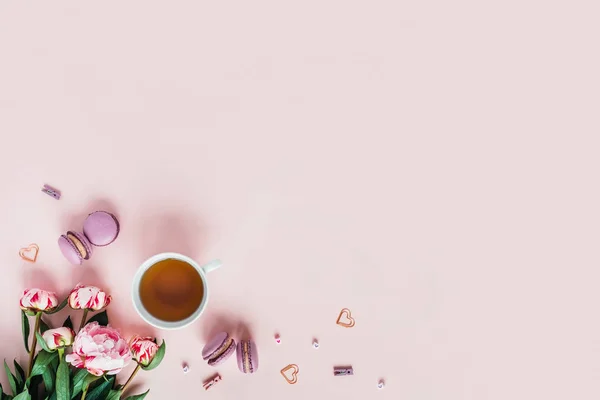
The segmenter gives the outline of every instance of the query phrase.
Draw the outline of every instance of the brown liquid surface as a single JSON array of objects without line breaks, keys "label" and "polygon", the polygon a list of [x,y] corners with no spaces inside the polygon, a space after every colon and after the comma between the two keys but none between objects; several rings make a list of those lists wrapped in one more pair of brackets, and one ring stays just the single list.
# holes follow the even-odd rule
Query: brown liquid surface
[{"label": "brown liquid surface", "polygon": [[194,313],[201,304],[204,294],[203,280],[195,268],[186,262],[174,259],[166,259],[151,266],[143,275],[140,285],[140,296],[142,304],[149,313],[160,320],[172,322],[185,319]]}]

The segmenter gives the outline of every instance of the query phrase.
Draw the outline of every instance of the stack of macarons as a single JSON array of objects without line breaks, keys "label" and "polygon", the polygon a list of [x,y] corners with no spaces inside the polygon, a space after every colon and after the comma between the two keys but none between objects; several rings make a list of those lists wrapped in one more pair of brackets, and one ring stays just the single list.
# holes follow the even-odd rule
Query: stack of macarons
[{"label": "stack of macarons", "polygon": [[241,340],[237,345],[234,339],[226,332],[220,332],[211,339],[205,346],[202,352],[203,359],[207,361],[210,366],[216,366],[221,364],[231,356],[235,352],[237,352],[237,360],[240,371],[244,373],[253,373],[257,371],[258,367],[258,357],[256,345],[252,340]]},{"label": "stack of macarons", "polygon": [[58,244],[62,253],[71,264],[80,265],[86,260],[90,258],[93,252],[93,246],[101,247],[106,246],[115,241],[119,234],[120,230],[120,226],[116,217],[112,214],[105,211],[97,211],[88,215],[84,223],[83,232],[69,231],[58,239]]}]

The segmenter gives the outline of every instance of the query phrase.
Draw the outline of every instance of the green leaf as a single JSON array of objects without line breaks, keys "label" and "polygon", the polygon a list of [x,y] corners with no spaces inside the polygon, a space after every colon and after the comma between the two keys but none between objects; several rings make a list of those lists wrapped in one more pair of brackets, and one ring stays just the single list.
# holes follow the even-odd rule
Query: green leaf
[{"label": "green leaf", "polygon": [[142,366],[142,369],[147,371],[156,368],[160,364],[163,359],[165,355],[166,347],[166,343],[163,339],[163,341],[154,357],[150,363],[146,366]]},{"label": "green leaf", "polygon": [[73,330],[73,324],[70,316],[68,316],[66,320],[64,322],[62,326],[65,327],[67,327]]},{"label": "green leaf", "polygon": [[[32,367],[31,377],[43,374],[45,369],[47,369],[47,366],[55,360],[58,360],[58,352],[53,352],[51,353],[43,350],[38,353],[35,359],[33,369]],[[53,370],[57,369],[54,366]]]},{"label": "green leaf", "polygon": [[42,376],[45,388],[47,393],[52,393],[54,390],[55,375],[53,370],[50,368],[45,368],[42,374]]},{"label": "green leaf", "polygon": [[28,354],[29,352],[29,342],[30,326],[28,316],[24,313],[26,312],[22,311],[22,330],[25,347],[25,348]]},{"label": "green leaf", "polygon": [[150,390],[148,389],[147,391],[141,394],[137,395],[130,396],[125,399],[127,400],[143,400],[149,392]]},{"label": "green leaf", "polygon": [[97,380],[101,378],[101,376],[96,376],[92,374],[88,374],[83,380],[82,391],[87,391],[89,387],[90,384]]},{"label": "green leaf", "polygon": [[40,318],[40,333],[42,334],[51,328]]},{"label": "green leaf", "polygon": [[64,358],[61,358],[57,371],[56,376],[56,386],[57,400],[71,400],[70,392],[69,373],[69,368]]},{"label": "green leaf", "polygon": [[15,376],[17,381],[18,390],[20,391],[23,389],[25,380],[25,373],[21,366],[17,363],[16,358],[14,361],[15,372]]},{"label": "green leaf", "polygon": [[28,391],[27,390],[21,393],[12,400],[31,400],[31,397]]},{"label": "green leaf", "polygon": [[38,342],[44,351],[49,352],[54,352],[57,350],[53,350],[49,349],[43,337],[39,332],[35,332],[36,337]]},{"label": "green leaf", "polygon": [[85,400],[103,400],[107,396],[113,385],[115,378],[113,375],[111,378],[103,382],[88,393]]},{"label": "green leaf", "polygon": [[60,311],[67,305],[69,296],[68,298],[68,295],[57,307],[49,311],[45,312],[45,314],[52,314],[56,313]]},{"label": "green leaf", "polygon": [[107,326],[109,322],[107,312],[105,311],[101,311],[103,312],[98,313],[88,320],[86,324],[92,322],[98,322],[100,326],[101,325],[103,326]]},{"label": "green leaf", "polygon": [[83,386],[83,382],[87,375],[90,375],[87,370],[84,367],[83,369],[79,369],[75,374],[72,379],[71,386],[71,398],[75,398],[79,393],[81,393]]},{"label": "green leaf", "polygon": [[4,366],[13,395],[17,395],[17,389],[16,378],[15,378],[5,360],[4,361]]},{"label": "green leaf", "polygon": [[[50,366],[53,370],[54,371],[56,371],[58,367],[60,358],[58,357],[53,357],[51,361]],[[57,353],[51,353],[54,354],[59,354]],[[71,375],[72,377],[72,374]]]},{"label": "green leaf", "polygon": [[121,390],[111,390],[105,400],[119,400],[122,392]]}]

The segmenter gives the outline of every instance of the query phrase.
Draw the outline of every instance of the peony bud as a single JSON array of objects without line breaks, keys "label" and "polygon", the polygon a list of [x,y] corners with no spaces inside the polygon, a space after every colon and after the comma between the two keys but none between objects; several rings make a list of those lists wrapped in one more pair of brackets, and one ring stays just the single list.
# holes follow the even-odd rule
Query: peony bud
[{"label": "peony bud", "polygon": [[53,350],[64,347],[71,346],[73,342],[75,334],[73,330],[67,327],[63,327],[59,328],[46,330],[42,335],[42,336],[49,350]]},{"label": "peony bud", "polygon": [[68,299],[69,305],[72,309],[87,309],[95,311],[98,311],[108,306],[111,300],[111,296],[106,294],[105,292],[98,288],[93,286],[86,286],[78,284],[71,292]]},{"label": "peony bud", "polygon": [[45,312],[53,309],[58,306],[58,300],[55,293],[33,288],[35,289],[26,289],[23,294],[20,300],[20,305],[21,309],[31,314],[34,314],[41,311]]},{"label": "peony bud", "polygon": [[159,348],[152,338],[148,337],[143,338],[138,336],[134,336],[130,342],[130,347],[134,358],[137,362],[143,366],[148,366],[155,356]]}]

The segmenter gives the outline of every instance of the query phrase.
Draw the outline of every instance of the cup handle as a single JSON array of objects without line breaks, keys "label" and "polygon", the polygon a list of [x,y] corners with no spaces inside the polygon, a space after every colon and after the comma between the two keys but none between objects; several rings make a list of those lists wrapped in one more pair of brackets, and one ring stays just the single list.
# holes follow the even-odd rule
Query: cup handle
[{"label": "cup handle", "polygon": [[219,260],[213,260],[208,263],[202,266],[201,268],[206,274],[222,266],[222,262]]}]

